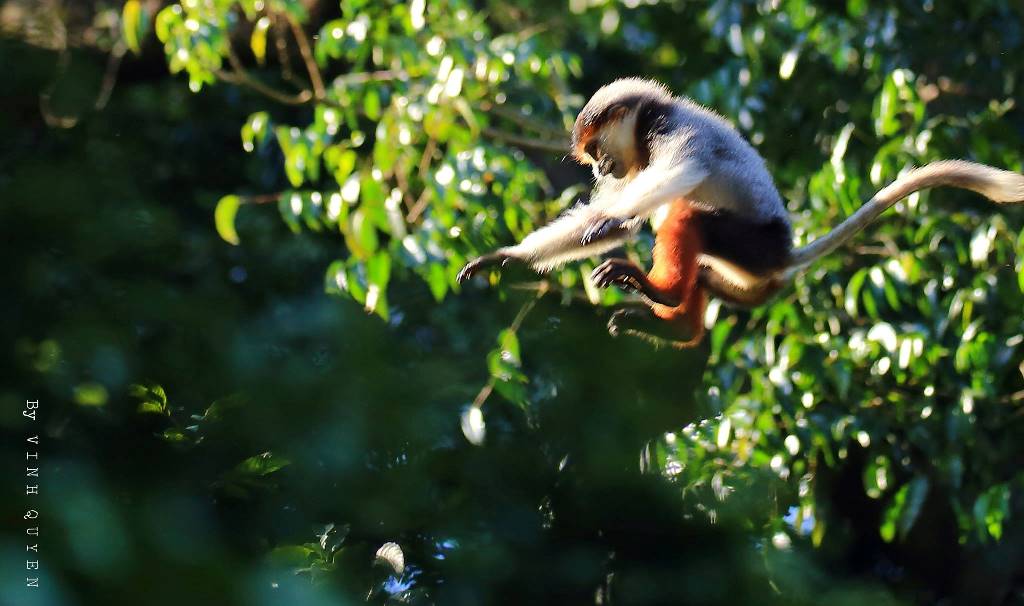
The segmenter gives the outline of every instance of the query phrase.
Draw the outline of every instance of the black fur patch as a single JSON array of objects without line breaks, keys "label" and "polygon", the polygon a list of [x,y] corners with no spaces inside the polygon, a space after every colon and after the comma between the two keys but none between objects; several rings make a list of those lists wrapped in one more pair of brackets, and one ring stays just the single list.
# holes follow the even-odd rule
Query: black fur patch
[{"label": "black fur patch", "polygon": [[597,107],[586,106],[577,117],[572,133],[571,148],[575,149],[581,143],[580,138],[587,133],[595,133],[606,125],[614,112],[622,108],[629,110],[638,109],[636,132],[638,139],[649,143],[651,136],[665,132],[667,128],[667,122],[666,118],[671,111],[671,103],[660,100],[647,93],[639,93],[624,96],[613,103],[609,105]]},{"label": "black fur patch", "polygon": [[699,225],[704,241],[704,247],[706,254],[729,261],[756,275],[762,275],[784,267],[787,263],[792,249],[792,235],[789,223],[782,218],[760,221],[740,217],[728,211],[719,211],[715,213],[699,213]]},{"label": "black fur patch", "polygon": [[638,111],[635,126],[635,141],[644,143],[638,146],[638,163],[641,169],[646,167],[649,163],[651,146],[655,137],[668,133],[671,128],[669,117],[672,111],[672,104],[654,99],[647,99],[641,105]]}]

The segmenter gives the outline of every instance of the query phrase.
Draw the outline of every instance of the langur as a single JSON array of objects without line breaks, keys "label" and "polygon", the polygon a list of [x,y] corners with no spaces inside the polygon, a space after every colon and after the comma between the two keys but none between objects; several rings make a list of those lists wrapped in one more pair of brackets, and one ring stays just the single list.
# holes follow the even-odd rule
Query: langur
[{"label": "langur", "polygon": [[[663,85],[647,80],[627,77],[599,89],[575,119],[570,147],[574,159],[591,166],[597,183],[589,204],[574,208],[517,243],[470,261],[457,276],[462,283],[487,266],[517,260],[544,272],[563,263],[606,253],[635,235],[645,220],[664,205],[668,210],[656,233],[652,270],[648,273],[626,259],[608,258],[590,276],[597,287],[617,286],[638,295],[655,317],[669,322],[684,338],[669,341],[676,347],[695,347],[703,338],[706,292],[734,305],[753,307],[762,304],[806,266],[849,240],[889,207],[915,191],[938,186],[951,186],[971,190],[999,203],[1024,203],[1024,175],[965,161],[939,161],[911,171],[890,184],[828,234],[803,247],[793,248],[791,225],[786,209],[761,156],[724,118],[686,98],[673,96]],[[609,330],[616,335],[625,309],[613,314]],[[626,330],[644,337],[641,331]]]}]

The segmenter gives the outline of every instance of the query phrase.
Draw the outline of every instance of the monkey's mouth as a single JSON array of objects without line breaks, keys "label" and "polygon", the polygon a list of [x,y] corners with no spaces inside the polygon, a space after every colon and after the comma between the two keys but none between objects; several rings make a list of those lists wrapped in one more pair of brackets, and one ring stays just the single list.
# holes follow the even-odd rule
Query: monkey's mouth
[{"label": "monkey's mouth", "polygon": [[609,154],[604,154],[597,164],[598,173],[602,176],[606,176],[610,174],[617,178],[621,177],[623,175],[618,174],[618,166],[614,159]]}]

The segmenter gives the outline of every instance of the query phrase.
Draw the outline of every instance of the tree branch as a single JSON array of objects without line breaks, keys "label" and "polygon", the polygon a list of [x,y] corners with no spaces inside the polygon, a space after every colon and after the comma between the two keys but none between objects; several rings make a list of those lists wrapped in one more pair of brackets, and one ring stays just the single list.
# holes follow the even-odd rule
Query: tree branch
[{"label": "tree branch", "polygon": [[509,133],[496,129],[488,127],[483,130],[484,135],[495,139],[502,140],[509,144],[522,148],[533,149],[564,154],[568,152],[569,143],[568,140],[560,141],[556,141],[541,139],[533,139]]},{"label": "tree branch", "polygon": [[267,97],[284,104],[293,105],[302,105],[314,100],[313,93],[308,90],[303,90],[293,96],[275,89],[250,76],[235,53],[229,41],[227,48],[227,56],[233,71],[219,70],[214,71],[217,77],[231,83],[247,87]]},{"label": "tree branch", "polygon": [[565,137],[565,129],[549,124],[543,121],[529,116],[518,110],[505,105],[500,105],[486,102],[479,105],[481,110],[512,122],[524,128],[546,134],[556,140],[561,139]]},{"label": "tree branch", "polygon": [[[541,297],[547,292],[547,288],[540,288],[535,297],[523,304],[509,328],[513,332],[517,332],[521,326],[522,323]],[[481,408],[492,392],[496,383],[496,379],[492,376],[478,393],[473,402],[471,407]]]},{"label": "tree branch", "polygon": [[276,90],[248,76],[245,72],[220,70],[215,71],[217,77],[227,82],[247,87],[267,97],[284,104],[291,105],[304,105],[314,100],[312,91],[306,90],[302,91],[294,95],[290,95]]},{"label": "tree branch", "polygon": [[332,85],[336,87],[344,87],[353,84],[361,84],[369,82],[375,82],[395,80],[404,80],[408,78],[409,74],[404,70],[380,70],[371,72],[363,72],[344,74],[338,76],[332,81]]},{"label": "tree branch", "polygon": [[300,54],[304,62],[312,84],[314,98],[318,100],[323,100],[326,96],[322,76],[313,56],[307,36],[297,21],[289,14],[284,15],[291,28],[294,37],[298,46]]}]

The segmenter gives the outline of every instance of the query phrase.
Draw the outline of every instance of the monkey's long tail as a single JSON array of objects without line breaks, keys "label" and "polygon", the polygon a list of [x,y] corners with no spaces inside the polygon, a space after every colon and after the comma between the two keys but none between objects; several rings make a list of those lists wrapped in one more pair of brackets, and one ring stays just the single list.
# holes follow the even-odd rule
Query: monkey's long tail
[{"label": "monkey's long tail", "polygon": [[971,190],[981,194],[997,203],[1024,203],[1024,175],[958,159],[934,162],[913,170],[881,190],[851,216],[825,235],[805,246],[795,249],[792,253],[787,273],[791,275],[802,270],[804,266],[831,252],[846,242],[872,222],[883,212],[900,200],[919,190],[940,186],[948,186]]}]

